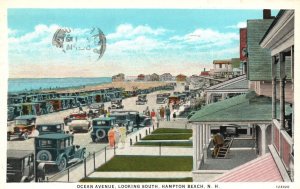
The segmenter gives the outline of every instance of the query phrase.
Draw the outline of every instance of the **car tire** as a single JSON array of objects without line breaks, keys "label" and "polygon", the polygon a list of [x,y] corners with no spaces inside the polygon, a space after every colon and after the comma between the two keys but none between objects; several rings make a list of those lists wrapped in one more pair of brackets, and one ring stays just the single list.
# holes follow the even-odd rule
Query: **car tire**
[{"label": "car tire", "polygon": [[61,171],[65,170],[67,166],[67,161],[65,156],[63,156],[59,162],[57,166],[58,170]]},{"label": "car tire", "polygon": [[37,160],[47,161],[51,161],[52,160],[52,156],[50,152],[46,150],[42,150],[38,152],[37,155]]},{"label": "car tire", "polygon": [[100,129],[96,130],[96,135],[97,139],[104,139],[106,137],[106,133],[104,129]]},{"label": "car tire", "polygon": [[7,141],[10,141],[11,137],[10,138],[10,133],[7,133]]}]

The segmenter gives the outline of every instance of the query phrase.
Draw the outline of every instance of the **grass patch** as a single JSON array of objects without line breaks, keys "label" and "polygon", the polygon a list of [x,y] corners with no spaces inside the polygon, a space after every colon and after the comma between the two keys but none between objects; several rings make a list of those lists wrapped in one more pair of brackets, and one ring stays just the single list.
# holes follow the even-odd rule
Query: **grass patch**
[{"label": "grass patch", "polygon": [[[179,146],[188,147],[192,147],[192,141],[188,141],[190,142],[161,142],[161,147],[162,146]],[[138,146],[159,146],[159,144],[160,142],[139,142],[134,145]]]},{"label": "grass patch", "polygon": [[152,135],[152,134],[147,136],[143,138],[141,139],[143,140],[189,140],[191,136],[192,138],[192,133],[182,133],[184,134],[179,133],[176,133],[172,134],[166,134]]},{"label": "grass patch", "polygon": [[191,177],[187,177],[185,178],[85,178],[80,180],[80,182],[191,182],[193,181]]},{"label": "grass patch", "polygon": [[153,134],[168,133],[192,133],[192,129],[184,129],[168,128],[160,128],[156,129],[156,130],[152,132]]},{"label": "grass patch", "polygon": [[181,156],[174,157],[170,156],[133,156],[117,155],[105,164],[95,170],[98,171],[191,171],[192,169],[192,158],[191,156],[187,157]]}]

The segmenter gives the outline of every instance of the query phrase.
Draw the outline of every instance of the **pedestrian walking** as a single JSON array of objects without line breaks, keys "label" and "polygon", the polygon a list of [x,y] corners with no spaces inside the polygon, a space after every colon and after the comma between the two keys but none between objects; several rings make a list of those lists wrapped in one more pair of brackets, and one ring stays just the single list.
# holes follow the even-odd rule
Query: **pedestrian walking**
[{"label": "pedestrian walking", "polygon": [[160,110],[158,109],[156,113],[156,119],[158,123],[161,119],[160,114]]},{"label": "pedestrian walking", "polygon": [[114,130],[115,142],[115,146],[117,149],[119,141],[120,137],[120,133],[118,125],[115,125]]},{"label": "pedestrian walking", "polygon": [[154,109],[153,108],[150,114],[152,120],[154,121],[155,113]]},{"label": "pedestrian walking", "polygon": [[120,134],[120,141],[122,145],[122,149],[123,148],[125,147],[126,137],[126,130],[127,130],[125,126],[123,124],[122,127],[119,128]]},{"label": "pedestrian walking", "polygon": [[115,141],[115,133],[113,128],[112,126],[108,132],[109,147],[112,148],[114,147]]},{"label": "pedestrian walking", "polygon": [[163,106],[161,106],[160,110],[160,114],[161,120],[164,120],[165,112],[165,110]]},{"label": "pedestrian walking", "polygon": [[167,121],[170,121],[170,117],[171,111],[169,107],[170,106],[167,106],[166,111],[166,117]]},{"label": "pedestrian walking", "polygon": [[174,110],[173,115],[173,119],[175,122],[176,116],[176,112]]}]

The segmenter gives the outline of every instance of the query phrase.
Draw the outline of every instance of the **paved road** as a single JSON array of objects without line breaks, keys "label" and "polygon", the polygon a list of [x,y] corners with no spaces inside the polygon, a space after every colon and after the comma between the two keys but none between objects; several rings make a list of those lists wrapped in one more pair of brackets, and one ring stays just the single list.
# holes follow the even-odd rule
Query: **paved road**
[{"label": "paved road", "polygon": [[[156,94],[163,92],[173,92],[171,91],[158,91],[147,95],[148,103],[144,105],[136,105],[137,97],[133,97],[129,98],[123,100],[124,110],[136,110],[142,113],[146,108],[148,106],[150,110],[154,109],[156,110],[163,105],[156,104]],[[74,133],[74,144],[80,145],[82,147],[86,147],[87,153],[91,153],[99,151],[105,148],[108,145],[104,143],[93,143],[90,137],[90,133]],[[63,122],[63,118],[69,115],[70,113],[78,111],[78,107],[73,109],[70,109],[62,111],[39,116],[37,118],[37,124],[61,121]],[[12,140],[7,142],[7,149],[24,150],[30,150],[34,151],[34,140],[35,139],[31,138],[26,141],[12,138]],[[175,89],[175,91],[181,91],[185,90],[183,85],[178,85]],[[109,101],[104,104],[106,109],[112,104]],[[83,111],[87,109],[86,107],[83,107]],[[13,126],[13,122],[10,122],[12,128]],[[68,130],[68,126],[66,126],[65,130]]]}]

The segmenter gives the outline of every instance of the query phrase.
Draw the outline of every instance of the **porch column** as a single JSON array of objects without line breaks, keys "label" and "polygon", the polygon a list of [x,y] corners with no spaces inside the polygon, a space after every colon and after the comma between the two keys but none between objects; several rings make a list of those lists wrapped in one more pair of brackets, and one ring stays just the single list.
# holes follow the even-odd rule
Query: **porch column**
[{"label": "porch column", "polygon": [[272,56],[272,119],[276,119],[276,57],[274,56]]},{"label": "porch column", "polygon": [[251,124],[248,124],[247,131],[247,135],[250,136],[251,132]]},{"label": "porch column", "polygon": [[205,161],[207,158],[207,133],[206,135],[207,131],[206,124],[204,124],[202,125],[203,129],[203,136],[202,134],[203,138],[203,157]]},{"label": "porch column", "polygon": [[262,124],[260,125],[259,125],[261,129],[261,143],[262,141],[261,148],[262,146],[261,151],[261,155],[265,155],[266,153],[266,146],[267,148],[266,141],[266,129],[267,125],[266,124]]},{"label": "porch column", "polygon": [[200,151],[199,155],[200,157],[202,153],[203,155],[203,125],[204,124],[200,125],[199,130],[200,128],[200,135],[199,146],[200,150],[199,153]]},{"label": "porch column", "polygon": [[198,154],[197,150],[198,152],[197,143],[197,129],[198,131],[197,127],[199,126],[193,124],[192,126],[193,138],[193,170],[197,170],[197,152]]},{"label": "porch column", "polygon": [[225,100],[225,93],[222,93],[222,100]]},{"label": "porch column", "polygon": [[284,129],[285,125],[285,81],[286,77],[285,72],[285,57],[283,52],[282,51],[279,55],[280,71],[280,129]]}]

